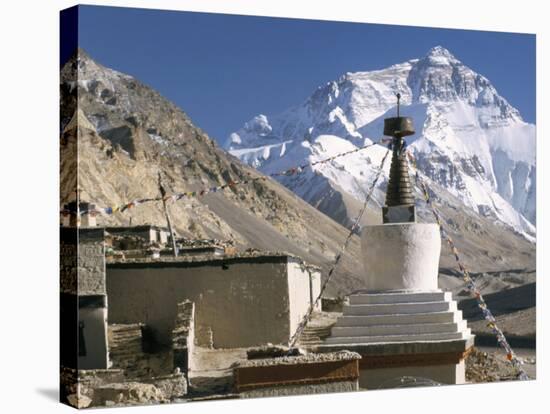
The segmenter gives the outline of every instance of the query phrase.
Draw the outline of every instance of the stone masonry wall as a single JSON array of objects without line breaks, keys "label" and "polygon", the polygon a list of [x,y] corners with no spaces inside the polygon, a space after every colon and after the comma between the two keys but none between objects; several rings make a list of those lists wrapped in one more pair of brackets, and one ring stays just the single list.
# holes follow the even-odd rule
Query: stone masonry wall
[{"label": "stone masonry wall", "polygon": [[115,324],[109,325],[109,340],[110,358],[112,362],[112,368],[123,370],[125,377],[132,380],[156,377],[157,376],[171,374],[173,371],[173,354],[171,349],[158,350],[157,352],[144,352],[142,332],[143,324],[135,323],[137,324]]},{"label": "stone masonry wall", "polygon": [[174,366],[179,368],[187,375],[192,364],[192,358],[194,346],[194,303],[190,301],[185,301],[178,304],[178,311],[172,335],[174,360]]},{"label": "stone masonry wall", "polygon": [[105,274],[104,237],[104,230],[100,228],[86,228],[62,227],[60,233],[60,289],[62,293],[76,294],[81,295],[106,295]]},{"label": "stone masonry wall", "polygon": [[66,367],[85,369],[104,368],[108,367],[107,354],[106,327],[106,299],[104,241],[104,230],[100,228],[89,228],[61,227],[60,232],[60,320],[61,364]]},{"label": "stone masonry wall", "polygon": [[105,270],[105,266],[104,229],[87,229],[79,228],[78,251],[78,295],[106,295]]},{"label": "stone masonry wall", "polygon": [[68,228],[60,227],[60,289],[61,293],[77,295],[77,268],[78,264],[77,257],[77,228]]}]

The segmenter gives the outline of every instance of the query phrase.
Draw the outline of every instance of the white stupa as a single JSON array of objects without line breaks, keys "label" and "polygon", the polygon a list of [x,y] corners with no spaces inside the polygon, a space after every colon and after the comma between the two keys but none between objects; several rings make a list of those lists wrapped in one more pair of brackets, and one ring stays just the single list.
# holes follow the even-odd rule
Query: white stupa
[{"label": "white stupa", "polygon": [[400,117],[398,108],[398,117],[385,119],[384,135],[393,136],[393,155],[382,225],[366,226],[361,233],[362,252],[366,277],[365,289],[351,294],[341,316],[331,330],[331,334],[318,349],[323,352],[345,349],[355,351],[362,355],[361,363],[360,386],[369,389],[395,387],[400,378],[408,377],[446,384],[465,383],[465,372],[464,359],[473,344],[473,336],[467,326],[450,292],[445,292],[438,288],[438,271],[441,246],[440,228],[435,223],[416,223],[414,200],[410,183],[406,156],[403,151],[403,137],[415,133],[411,118]]}]

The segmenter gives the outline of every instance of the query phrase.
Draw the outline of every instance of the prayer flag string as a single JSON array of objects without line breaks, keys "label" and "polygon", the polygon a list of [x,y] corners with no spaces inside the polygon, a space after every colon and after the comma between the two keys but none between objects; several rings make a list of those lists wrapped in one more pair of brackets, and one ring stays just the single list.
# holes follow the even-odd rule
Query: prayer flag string
[{"label": "prayer flag string", "polygon": [[432,214],[440,228],[441,237],[446,241],[452,252],[462,275],[462,277],[471,296],[476,299],[477,304],[481,311],[485,320],[487,321],[487,326],[496,337],[498,344],[505,350],[507,359],[518,372],[518,379],[523,380],[528,380],[529,378],[522,366],[523,362],[514,352],[502,331],[496,324],[496,320],[489,309],[479,289],[478,289],[467,268],[463,263],[457,248],[452,238],[447,232],[443,226],[443,222],[440,214],[434,204],[425,181],[420,177],[415,158],[411,151],[407,151],[407,155],[415,171],[415,179],[420,188],[426,203],[430,207]]},{"label": "prayer flag string", "polygon": [[345,152],[339,153],[331,157],[289,168],[282,171],[256,177],[251,177],[249,172],[248,177],[242,180],[235,181],[231,180],[222,185],[195,191],[182,192],[162,197],[146,198],[136,199],[118,206],[98,207],[91,209],[73,211],[75,210],[62,209],[60,213],[64,216],[71,214],[77,214],[81,216],[86,214],[93,215],[101,214],[104,215],[111,215],[118,212],[122,213],[144,203],[163,201],[178,201],[185,198],[190,198],[201,197],[207,194],[214,193],[230,188],[233,189],[239,185],[244,185],[260,181],[265,181],[269,177],[290,176],[300,174],[306,171],[308,167],[311,168],[314,166],[330,162],[341,157],[364,150],[378,144],[386,144],[391,140],[383,138],[378,141],[370,143]]},{"label": "prayer flag string", "polygon": [[364,214],[383,170],[383,167],[390,152],[389,147],[382,159],[375,177],[367,193],[362,207],[358,215],[354,221],[346,238],[334,260],[325,280],[322,285],[319,293],[314,302],[310,304],[306,313],[289,342],[289,353],[299,339],[311,317],[313,311],[317,306],[342,257],[346,250],[352,237],[360,223],[361,219]]},{"label": "prayer flag string", "polygon": [[[358,152],[378,144],[392,144],[390,139],[384,138],[378,141],[317,161],[308,163],[277,172],[262,176],[235,181],[231,180],[222,185],[203,189],[199,191],[191,191],[178,193],[161,197],[135,199],[119,206],[99,207],[87,210],[81,210],[73,211],[69,209],[63,209],[59,212],[65,217],[71,214],[83,215],[88,214],[93,216],[98,214],[111,215],[118,212],[123,212],[141,204],[160,201],[178,201],[184,198],[202,197],[207,194],[222,191],[228,188],[233,189],[237,186],[265,180],[269,177],[290,176],[303,173],[307,168],[326,163],[347,155]],[[408,150],[407,155],[415,170],[415,179],[422,192],[424,198],[440,228],[441,236],[448,244],[454,256],[470,295],[476,299],[478,306],[487,322],[487,326],[496,337],[499,344],[506,352],[507,360],[516,368],[520,381],[529,379],[522,366],[523,362],[517,357],[489,309],[481,293],[464,265],[454,242],[443,226],[441,217],[433,202],[425,182],[420,176],[414,155]],[[311,304],[306,314],[289,342],[290,347],[294,346],[302,333],[311,317],[313,310],[318,304],[355,231],[358,226],[383,170],[384,164],[390,151],[388,149],[381,162],[376,175],[368,191],[364,204],[340,250],[336,256],[318,295],[315,301]]]}]

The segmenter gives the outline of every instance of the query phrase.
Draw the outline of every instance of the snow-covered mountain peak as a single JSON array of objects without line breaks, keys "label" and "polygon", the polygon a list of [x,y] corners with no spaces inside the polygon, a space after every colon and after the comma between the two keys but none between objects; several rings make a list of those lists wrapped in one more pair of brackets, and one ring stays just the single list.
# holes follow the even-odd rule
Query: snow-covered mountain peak
[{"label": "snow-covered mountain peak", "polygon": [[429,51],[427,55],[420,59],[413,65],[408,75],[407,83],[411,89],[415,101],[422,102],[453,102],[459,99],[463,100],[471,104],[475,104],[479,93],[490,85],[487,79],[474,72],[451,54],[447,49],[437,46]]},{"label": "snow-covered mountain peak", "polygon": [[[503,223],[530,237],[535,231],[535,193],[536,185],[535,148],[535,126],[523,121],[518,111],[502,97],[488,79],[467,66],[443,46],[435,46],[422,57],[402,62],[380,70],[346,73],[338,79],[319,86],[304,102],[276,115],[258,115],[230,135],[224,147],[242,160],[267,173],[312,161],[324,155],[331,156],[342,146],[342,139],[357,147],[377,140],[382,136],[384,117],[395,116],[396,92],[401,94],[401,113],[414,119],[416,134],[407,140],[424,174],[478,214]],[[357,191],[357,182],[367,183],[373,169],[357,169],[346,172],[339,167],[330,165],[315,171],[356,199],[361,199],[361,193]],[[315,203],[306,185],[298,186],[286,180],[285,184],[309,201]],[[373,164],[380,158],[364,153]]]},{"label": "snow-covered mountain peak", "polygon": [[477,73],[457,59],[451,52],[440,46],[436,46],[429,51],[426,56],[420,59],[412,66],[407,79],[407,83],[411,90],[414,102],[424,103],[429,102],[441,106],[447,106],[458,101],[481,109],[479,122],[483,128],[495,123],[504,123],[508,121],[522,121],[519,111],[508,103],[506,99],[499,95],[495,88],[487,78]]},{"label": "snow-covered mountain peak", "polygon": [[423,57],[396,64],[384,69],[343,74],[340,78],[320,86],[300,105],[291,108],[276,116],[262,115],[247,122],[242,129],[232,133],[225,144],[226,149],[234,150],[261,146],[265,144],[298,139],[310,139],[322,134],[343,137],[356,144],[363,141],[365,137],[361,129],[396,106],[395,93],[400,92],[402,105],[428,104],[441,113],[447,113],[449,121],[459,124],[461,128],[489,128],[522,121],[519,112],[500,96],[488,79],[469,68],[442,46],[435,46]]},{"label": "snow-covered mountain peak", "polygon": [[444,63],[446,60],[446,63],[450,63],[457,60],[455,57],[449,50],[442,46],[438,45],[430,49],[426,55],[426,58],[437,60],[438,58],[440,63]]}]

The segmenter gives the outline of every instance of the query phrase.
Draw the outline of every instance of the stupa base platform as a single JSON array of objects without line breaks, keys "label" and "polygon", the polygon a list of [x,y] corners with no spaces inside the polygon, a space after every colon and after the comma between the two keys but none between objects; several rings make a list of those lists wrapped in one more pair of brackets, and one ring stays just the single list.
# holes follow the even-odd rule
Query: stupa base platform
[{"label": "stupa base platform", "polygon": [[444,384],[465,384],[465,367],[464,360],[473,347],[475,337],[471,335],[468,339],[390,343],[323,344],[316,347],[313,351],[321,353],[348,350],[360,354],[361,358],[359,362],[359,387],[366,389],[377,389],[398,387],[398,380],[403,377],[414,377],[422,382],[427,381]]},{"label": "stupa base platform", "polygon": [[467,326],[450,293],[439,290],[419,291],[402,290],[371,293],[358,293],[350,296],[350,304],[345,306],[343,314],[332,328],[330,336],[316,348],[317,352],[333,352],[343,350],[353,351],[361,355],[359,384],[361,388],[372,389],[400,387],[399,382],[403,377],[412,377],[422,384],[438,383],[445,384],[465,384],[465,367],[464,360],[474,343],[474,338]]}]

